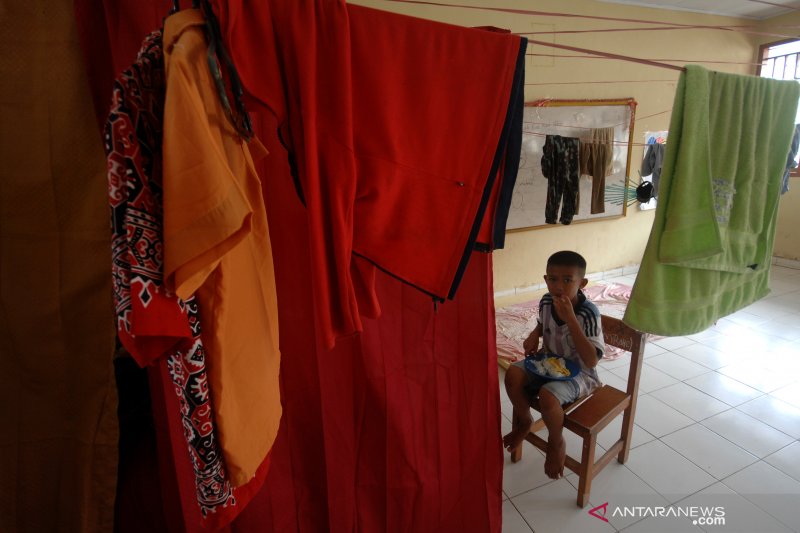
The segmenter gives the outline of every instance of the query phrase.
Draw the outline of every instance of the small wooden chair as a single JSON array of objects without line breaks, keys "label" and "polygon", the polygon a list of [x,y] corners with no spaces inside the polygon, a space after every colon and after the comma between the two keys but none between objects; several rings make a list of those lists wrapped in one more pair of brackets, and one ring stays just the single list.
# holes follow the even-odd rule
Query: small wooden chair
[{"label": "small wooden chair", "polygon": [[[565,414],[564,427],[583,438],[582,456],[579,461],[568,455],[564,465],[579,476],[577,503],[579,507],[584,507],[588,502],[593,478],[616,456],[620,463],[625,463],[629,455],[646,335],[627,326],[619,319],[603,315],[601,317],[604,337],[606,344],[631,352],[631,357],[626,392],[608,385],[598,388],[591,395],[564,406]],[[623,417],[620,438],[596,461],[595,456],[597,435],[621,413]],[[547,441],[534,433],[545,426],[541,418],[535,422],[525,439],[544,452],[547,448]],[[512,463],[521,460],[522,447],[518,446],[511,456]],[[534,402],[532,406],[535,410],[539,410],[538,403]]]}]

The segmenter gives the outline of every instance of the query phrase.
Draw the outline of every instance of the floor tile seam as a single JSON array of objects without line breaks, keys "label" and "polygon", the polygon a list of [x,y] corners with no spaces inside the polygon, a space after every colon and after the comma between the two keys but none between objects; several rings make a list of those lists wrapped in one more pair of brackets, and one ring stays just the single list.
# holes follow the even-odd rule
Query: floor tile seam
[{"label": "floor tile seam", "polygon": [[[663,401],[656,396],[655,397],[652,393],[676,384],[673,384],[666,387],[662,387],[649,392],[648,395],[652,397],[656,401],[686,417],[693,421],[695,423],[700,423],[693,420],[694,419]],[[638,398],[637,403],[638,405]],[[634,421],[635,423],[635,416]]]},{"label": "floor tile seam", "polygon": [[[702,376],[704,376],[713,372],[717,374],[721,377],[725,377],[731,379],[735,379],[721,373],[716,370],[712,370],[712,371],[688,378],[682,381],[681,382],[714,399],[732,407],[736,407],[727,402],[705,391],[690,383],[689,384],[689,380],[692,380]],[[750,389],[754,390],[759,393],[756,397],[750,399],[741,403],[745,403],[752,400],[767,394],[769,394],[754,388],[747,385],[737,380],[733,380],[741,384],[746,386]]]},{"label": "floor tile seam", "polygon": [[799,531],[789,524],[788,524],[751,499],[747,497],[746,493],[741,493],[735,490],[735,489],[724,483],[724,481],[719,481],[724,485],[733,492],[743,498],[766,514],[774,519],[782,525],[786,526],[790,531]]},{"label": "floor tile seam", "polygon": [[656,355],[652,356],[656,358],[669,354],[680,357],[688,361],[693,362],[696,364],[699,364],[676,352],[674,350],[677,350],[691,346],[689,345],[678,348],[676,348],[673,350],[668,350],[661,354]]},{"label": "floor tile seam", "polygon": [[662,496],[668,501],[670,506],[675,505],[679,502],[689,497],[693,496],[717,483],[722,482],[714,477],[714,476],[703,470],[706,473],[713,479],[713,482],[707,485],[705,485],[679,499],[674,502],[670,502],[669,498],[667,496],[662,494]]},{"label": "floor tile seam", "polygon": [[[718,478],[695,461],[680,451],[672,447],[669,443],[662,441],[662,443],[680,455],[718,481],[721,481],[760,461],[764,461],[764,459],[759,457],[726,438],[720,435],[718,435],[755,459],[754,461],[740,468],[734,472],[722,478]],[[673,434],[687,428],[682,428],[669,434]],[[714,433],[710,428],[705,428]],[[659,438],[660,441],[663,438]]]},{"label": "floor tile seam", "polygon": [[[734,380],[750,388],[758,391],[764,394],[768,394],[772,391],[764,391],[745,382],[733,376],[724,373],[719,371],[720,369],[725,368],[729,366],[734,366],[732,365],[726,365],[725,367],[721,367],[716,371],[724,376]],[[777,388],[776,388],[772,390],[777,390]]]},{"label": "floor tile seam", "polygon": [[[708,430],[732,444],[737,447],[752,455],[758,459],[762,459],[737,443],[716,431],[712,428],[704,424],[703,425],[703,421],[695,421],[693,425],[699,425]],[[703,420],[706,421],[714,417],[721,415],[730,411],[735,410],[735,407],[730,407],[730,408],[715,414]],[[680,431],[691,426],[685,426],[682,428],[677,429],[664,436],[665,437],[678,431]],[[663,443],[668,446],[670,446],[666,443]]]},{"label": "floor tile seam", "polygon": [[[745,405],[745,404],[755,400],[754,399],[733,408],[736,409],[740,412],[749,416],[773,429],[794,440],[800,440],[799,438],[787,433],[783,430],[770,423],[747,412],[740,409],[741,405]],[[777,398],[773,398],[793,407],[792,405]]]},{"label": "floor tile seam", "polygon": [[[715,416],[721,415],[730,411],[735,410],[741,414],[743,414],[763,424],[789,438],[793,441],[798,440],[794,437],[757,418],[746,412],[740,410],[733,406],[732,408],[716,414]],[[757,457],[760,460],[767,456],[761,457],[744,448],[740,445],[732,441],[714,429],[700,422],[696,422],[702,425],[709,430],[735,445],[743,449],[748,453]],[[792,443],[790,441],[787,445]]]},{"label": "floor tile seam", "polygon": [[[729,410],[734,407],[721,400],[712,397],[710,397],[724,404],[727,408],[704,417],[704,418],[697,419],[693,416],[687,413],[682,411],[675,407],[669,406],[671,407],[680,413],[689,418],[696,424],[699,424],[703,421]],[[663,403],[666,403],[656,396],[653,397],[657,399]]]},{"label": "floor tile seam", "polygon": [[791,478],[800,483],[800,473],[798,473],[797,477],[787,472],[767,461],[767,457],[768,458],[791,446],[795,444],[800,443],[800,439],[796,439],[795,441],[789,443],[785,446],[765,457],[762,460],[769,465]]},{"label": "floor tile seam", "polygon": [[530,492],[547,486],[551,484],[556,482],[558,480],[550,480],[539,486],[530,488],[519,493],[515,495],[509,495],[509,500],[512,500],[519,497],[524,495]]},{"label": "floor tile seam", "polygon": [[[786,387],[782,387],[773,391],[769,393],[765,393],[765,395],[769,395],[775,400],[783,403],[787,405],[796,409],[800,410],[800,403],[796,404],[786,400],[774,395],[774,393]],[[798,384],[798,382],[794,382],[785,386],[787,387]]]},{"label": "floor tile seam", "polygon": [[684,382],[685,380],[694,378],[708,373],[712,371],[716,371],[716,369],[707,366],[695,361],[689,359],[673,352],[673,354],[693,363],[701,366],[707,370],[707,371],[684,378],[679,377],[669,373],[669,371],[654,367],[664,373],[680,382]]},{"label": "floor tile seam", "polygon": [[654,487],[640,476],[632,469],[628,465],[626,460],[626,463],[619,463],[624,467],[633,475],[637,478],[643,483],[657,494],[663,498],[668,501],[666,497],[662,494]]},{"label": "floor tile seam", "polygon": [[[643,368],[645,364],[650,368],[659,372],[666,375],[672,379],[678,380],[672,376],[660,369],[651,365],[648,365],[646,361],[643,361]],[[646,392],[653,392],[656,390],[670,386],[676,384],[671,382],[670,384],[658,387]],[[619,377],[623,379],[627,378],[620,376],[612,371],[616,369],[609,369]],[[641,375],[640,377],[640,391],[641,389]]]},{"label": "floor tile seam", "polygon": [[[654,487],[640,476],[633,470],[629,467],[627,463],[620,463],[617,461],[619,465],[620,464],[632,475],[638,479],[646,486],[649,488],[656,494],[668,502],[670,501]],[[622,530],[614,528],[617,531],[622,531],[643,520],[647,518],[644,517],[626,526]],[[595,506],[596,502],[592,502],[590,497],[590,506]],[[602,474],[604,470],[597,474],[599,475]]]},{"label": "floor tile seam", "polygon": [[[715,478],[713,483],[710,484],[698,489],[675,501],[670,503],[670,506],[674,506],[679,504],[687,499],[697,495],[704,490],[707,489],[717,483],[723,483]],[[725,486],[735,493],[738,494],[738,493],[726,485]],[[667,501],[669,500],[664,496]]]},{"label": "floor tile seam", "polygon": [[[781,520],[745,496],[726,484],[721,480],[719,480],[714,483],[720,483],[736,495],[741,497],[766,514],[775,520],[780,524],[788,527],[790,531],[795,531]],[[708,487],[706,487],[674,503],[677,504],[684,502],[693,496],[697,495]],[[708,532],[709,530],[704,529],[700,526],[698,526],[703,532]],[[729,477],[736,474],[731,474]],[[714,485],[712,483],[709,487]]]},{"label": "floor tile seam", "polygon": [[[695,377],[684,380],[683,383],[725,404],[733,408],[766,395],[769,394],[749,386],[747,387],[758,392],[759,395],[750,399],[744,401],[739,404],[735,405],[731,404],[726,401],[711,394],[688,382],[690,380],[700,376],[695,376]],[[713,371],[723,377],[734,380],[743,385],[747,386],[747,385],[731,377],[721,373],[717,371]],[[702,376],[707,374],[701,374]]]},{"label": "floor tile seam", "polygon": [[509,500],[516,498],[529,492],[546,486],[554,482],[556,480],[550,480],[540,485],[523,490],[518,493],[514,493],[514,494],[506,492]]},{"label": "floor tile seam", "polygon": [[[739,406],[760,398],[769,394],[769,393],[755,389],[752,387],[749,387],[758,393],[758,395],[744,401],[735,405],[729,403],[724,400],[706,392],[702,389],[700,389],[689,383],[683,382],[688,385],[709,396],[710,396],[716,400],[728,405],[732,408],[735,408]],[[730,377],[729,375],[724,377]],[[737,382],[741,384],[741,381]],[[715,414],[710,416],[716,416]],[[725,374],[719,374],[724,375]],[[718,414],[720,413],[715,413]]]},{"label": "floor tile seam", "polygon": [[531,525],[527,520],[522,512],[513,501],[512,497],[508,497],[507,501],[509,501],[514,509],[516,510],[519,515],[522,519],[526,526],[530,529],[531,533],[536,533]]}]

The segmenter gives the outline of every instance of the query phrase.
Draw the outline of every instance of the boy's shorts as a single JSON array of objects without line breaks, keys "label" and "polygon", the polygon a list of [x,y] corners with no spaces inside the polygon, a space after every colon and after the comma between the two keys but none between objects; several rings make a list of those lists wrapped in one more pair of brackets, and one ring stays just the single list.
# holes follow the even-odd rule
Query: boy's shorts
[{"label": "boy's shorts", "polygon": [[528,371],[525,366],[525,360],[514,362],[512,365],[521,368],[525,373],[528,379],[524,389],[530,399],[537,399],[539,394],[540,389],[546,389],[558,399],[561,405],[572,402],[579,397],[579,387],[574,379],[564,380],[548,380]]}]

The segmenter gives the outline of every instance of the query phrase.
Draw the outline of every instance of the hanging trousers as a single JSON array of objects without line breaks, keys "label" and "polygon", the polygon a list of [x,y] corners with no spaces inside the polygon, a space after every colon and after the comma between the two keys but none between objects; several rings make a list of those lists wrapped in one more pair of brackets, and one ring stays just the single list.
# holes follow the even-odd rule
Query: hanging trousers
[{"label": "hanging trousers", "polygon": [[556,224],[559,206],[561,204],[561,213],[560,222],[565,225],[570,224],[577,210],[579,189],[579,150],[580,144],[577,138],[564,137],[556,135],[547,135],[545,143],[541,162],[543,175],[548,179],[547,201],[545,209],[545,223],[550,224]]},{"label": "hanging trousers", "polygon": [[580,152],[580,174],[592,176],[591,214],[605,213],[605,202],[604,198],[605,178],[613,173],[613,151],[614,127],[590,129],[586,137],[581,139]]}]

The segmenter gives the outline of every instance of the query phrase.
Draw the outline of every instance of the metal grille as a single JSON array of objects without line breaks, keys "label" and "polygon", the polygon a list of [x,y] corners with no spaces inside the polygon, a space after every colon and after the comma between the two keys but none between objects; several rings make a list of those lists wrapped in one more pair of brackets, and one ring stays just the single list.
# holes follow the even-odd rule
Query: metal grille
[{"label": "metal grille", "polygon": [[785,54],[767,58],[763,61],[760,75],[767,78],[787,80],[800,80],[800,61],[797,60],[800,55],[800,51],[795,53]]}]

